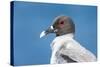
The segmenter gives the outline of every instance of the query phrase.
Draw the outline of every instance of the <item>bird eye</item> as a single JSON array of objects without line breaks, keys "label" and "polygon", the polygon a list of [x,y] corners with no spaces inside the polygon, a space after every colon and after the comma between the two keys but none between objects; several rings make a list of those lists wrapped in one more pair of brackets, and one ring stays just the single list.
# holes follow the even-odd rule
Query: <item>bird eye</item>
[{"label": "bird eye", "polygon": [[61,21],[60,24],[64,24],[64,21]]}]

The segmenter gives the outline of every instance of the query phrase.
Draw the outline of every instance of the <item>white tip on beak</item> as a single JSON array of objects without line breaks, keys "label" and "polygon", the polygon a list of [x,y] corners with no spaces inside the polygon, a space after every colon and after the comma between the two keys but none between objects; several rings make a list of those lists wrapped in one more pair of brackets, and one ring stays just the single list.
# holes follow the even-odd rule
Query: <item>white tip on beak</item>
[{"label": "white tip on beak", "polygon": [[52,25],[50,28],[53,29],[54,29]]},{"label": "white tip on beak", "polygon": [[45,31],[42,31],[40,35],[40,39],[41,38],[46,35]]}]

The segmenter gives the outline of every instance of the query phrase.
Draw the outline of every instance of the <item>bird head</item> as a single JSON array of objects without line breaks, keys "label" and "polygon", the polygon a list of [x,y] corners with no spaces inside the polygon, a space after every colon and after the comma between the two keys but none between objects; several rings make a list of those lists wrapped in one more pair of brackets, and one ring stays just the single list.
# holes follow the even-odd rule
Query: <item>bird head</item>
[{"label": "bird head", "polygon": [[44,36],[49,34],[50,33],[55,33],[57,37],[58,36],[59,36],[71,33],[75,33],[75,25],[73,21],[70,17],[66,16],[58,16],[53,20],[53,24],[48,28],[40,34],[40,38]]}]

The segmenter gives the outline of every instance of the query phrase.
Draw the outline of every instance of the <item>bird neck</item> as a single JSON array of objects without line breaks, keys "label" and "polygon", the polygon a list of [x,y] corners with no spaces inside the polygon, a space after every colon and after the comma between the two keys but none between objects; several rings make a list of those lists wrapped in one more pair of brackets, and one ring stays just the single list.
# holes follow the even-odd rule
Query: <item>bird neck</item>
[{"label": "bird neck", "polygon": [[58,36],[55,37],[69,37],[73,38],[74,37],[74,33],[69,33],[67,34],[62,35]]}]

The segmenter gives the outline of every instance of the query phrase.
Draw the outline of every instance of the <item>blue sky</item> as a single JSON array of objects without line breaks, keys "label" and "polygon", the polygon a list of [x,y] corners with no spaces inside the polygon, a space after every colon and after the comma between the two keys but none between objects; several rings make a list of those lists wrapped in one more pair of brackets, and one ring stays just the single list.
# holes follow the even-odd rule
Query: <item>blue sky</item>
[{"label": "blue sky", "polygon": [[70,16],[73,20],[75,24],[76,27],[75,38],[81,44],[89,50],[96,55],[97,55],[97,22],[97,7],[95,6],[88,6],[65,4],[50,4],[28,2],[20,2],[16,1],[15,3],[14,1],[14,23],[13,21],[14,25],[14,65],[26,65],[43,64],[49,64],[50,60],[51,51],[50,44],[54,38],[56,36],[53,34],[51,34],[46,37],[42,38],[39,38],[41,32],[49,27],[52,23],[53,19],[57,16],[61,15]]}]

